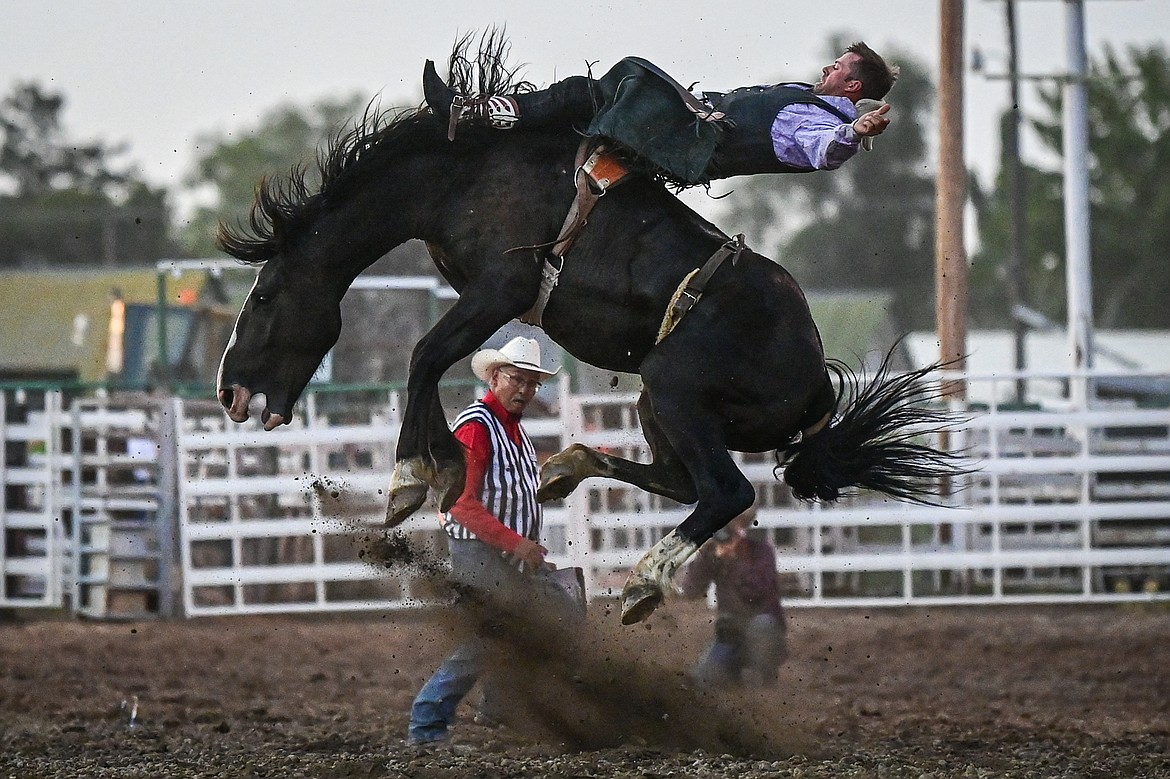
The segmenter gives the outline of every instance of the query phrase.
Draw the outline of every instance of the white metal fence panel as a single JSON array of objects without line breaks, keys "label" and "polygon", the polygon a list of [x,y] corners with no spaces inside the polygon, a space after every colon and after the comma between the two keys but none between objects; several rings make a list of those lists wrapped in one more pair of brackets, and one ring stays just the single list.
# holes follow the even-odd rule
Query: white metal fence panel
[{"label": "white metal fence panel", "polygon": [[62,516],[63,491],[62,486],[61,430],[68,424],[63,412],[61,394],[58,390],[13,389],[0,392],[0,440],[4,444],[3,459],[0,463],[0,495],[4,496],[0,510],[0,607],[59,607],[63,605],[65,589],[64,581],[70,567],[66,518]]},{"label": "white metal fence panel", "polygon": [[[945,508],[902,504],[862,494],[831,506],[796,504],[786,486],[774,479],[772,454],[736,455],[758,495],[758,524],[775,542],[791,605],[886,605],[1007,602],[1105,601],[1170,598],[1170,408],[1146,409],[1115,403],[1088,411],[1031,409],[977,411],[955,442],[980,470],[957,484]],[[591,479],[565,501],[574,523],[588,542],[574,559],[585,568],[591,596],[616,594],[632,566],[650,546],[685,518],[689,509],[610,480]],[[577,441],[644,462],[649,455],[637,425],[634,394],[585,396],[563,396],[567,443]]]},{"label": "white metal fence panel", "polygon": [[[265,433],[256,420],[242,427],[228,422],[217,404],[175,401],[178,441],[180,554],[184,612],[189,615],[415,608],[437,597],[433,585],[417,569],[386,564],[377,558],[400,421],[397,393],[355,399],[310,392],[293,424]],[[409,537],[416,548],[424,549],[429,566],[442,566],[446,548],[434,506],[428,504],[396,531]],[[553,508],[546,513],[546,541],[552,561],[564,562],[568,545],[566,512]],[[534,418],[525,426],[538,445],[550,451],[560,442],[560,421],[554,418]]]},{"label": "white metal fence panel", "polygon": [[[438,590],[415,568],[383,565],[376,559],[399,425],[398,398],[391,393],[308,393],[293,424],[272,433],[228,422],[218,404],[184,401],[109,402],[85,398],[75,408],[87,421],[63,413],[60,391],[4,390],[0,424],[6,454],[0,476],[4,497],[0,525],[0,606],[60,607],[71,595],[76,609],[91,616],[119,616],[95,596],[144,588],[161,602],[171,582],[186,615],[403,608],[434,600]],[[950,445],[963,448],[980,470],[955,484],[946,508],[912,506],[858,495],[830,507],[794,503],[786,486],[774,478],[772,454],[736,455],[758,492],[760,526],[776,546],[790,604],[797,605],[857,605],[1166,599],[1170,590],[1170,408],[1118,402],[1098,403],[1089,411],[1071,411],[1055,402],[978,410]],[[615,595],[639,556],[687,515],[688,508],[617,482],[591,478],[565,500],[546,507],[546,545],[555,564],[582,566],[591,596]],[[540,395],[555,410],[525,420],[542,457],[577,441],[642,461],[648,457],[631,394],[571,395],[564,381]],[[432,505],[401,528],[435,565],[443,565],[445,546]],[[158,463],[145,462],[129,450],[131,434],[157,442]],[[120,560],[130,572],[157,565],[157,571],[126,584],[113,575]],[[1061,377],[1039,377],[1049,385],[1060,386]],[[125,475],[146,474],[142,485]],[[174,576],[163,570],[174,559]]]},{"label": "white metal fence panel", "polygon": [[[374,552],[374,528],[384,519],[385,493],[393,463],[392,453],[398,430],[397,399],[392,395],[362,419],[345,419],[339,408],[319,409],[319,399],[311,393],[290,425],[266,434],[256,421],[240,427],[228,421],[218,404],[176,401],[178,493],[183,610],[186,616],[404,607],[426,597],[413,591],[409,575],[396,575],[362,558]],[[404,530],[423,527],[428,518],[417,517]]]},{"label": "white metal fence panel", "polygon": [[135,393],[113,397],[101,392],[97,397],[74,400],[71,410],[71,499],[74,530],[73,555],[77,567],[72,589],[72,606],[76,613],[95,618],[137,619],[172,614],[173,500],[172,445],[169,434],[169,402]]}]

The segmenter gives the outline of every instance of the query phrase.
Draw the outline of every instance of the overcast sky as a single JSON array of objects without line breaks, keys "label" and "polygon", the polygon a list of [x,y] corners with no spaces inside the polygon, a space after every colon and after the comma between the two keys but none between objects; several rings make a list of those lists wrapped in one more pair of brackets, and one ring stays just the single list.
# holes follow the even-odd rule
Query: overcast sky
[{"label": "overcast sky", "polygon": [[[938,0],[811,0],[807,3],[754,0],[644,0],[640,3],[566,0],[286,0],[187,0],[43,2],[0,0],[0,89],[6,95],[17,82],[33,80],[66,96],[65,127],[71,138],[129,144],[129,157],[148,181],[177,188],[191,168],[197,137],[213,132],[246,132],[268,110],[282,103],[306,105],[328,96],[381,95],[384,106],[420,101],[419,73],[426,57],[442,63],[458,34],[506,24],[514,61],[527,64],[523,74],[539,85],[583,70],[589,60],[603,70],[625,54],[648,57],[683,82],[712,90],[785,79],[812,80],[825,60],[827,40],[835,32],[863,39],[880,51],[909,50],[934,71],[938,58]],[[1170,0],[1086,0],[1086,26],[1090,55],[1102,52],[1104,44],[1150,46],[1170,35]],[[1065,1],[1018,0],[1022,71],[1029,73],[1057,73],[1065,64]],[[965,89],[967,163],[987,175],[998,153],[994,122],[1006,103],[1007,83],[970,74]],[[999,0],[966,1],[966,46],[984,50],[990,71],[1003,72],[1006,52],[1003,5]],[[890,95],[896,121],[897,89]]]}]

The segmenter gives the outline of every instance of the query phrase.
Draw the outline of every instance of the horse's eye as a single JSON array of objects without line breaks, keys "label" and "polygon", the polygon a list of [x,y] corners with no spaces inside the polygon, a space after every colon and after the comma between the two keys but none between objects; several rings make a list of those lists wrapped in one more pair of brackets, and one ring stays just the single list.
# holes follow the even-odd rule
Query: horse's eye
[{"label": "horse's eye", "polygon": [[254,297],[255,304],[266,304],[272,301],[272,296],[269,294],[261,293],[257,293]]}]

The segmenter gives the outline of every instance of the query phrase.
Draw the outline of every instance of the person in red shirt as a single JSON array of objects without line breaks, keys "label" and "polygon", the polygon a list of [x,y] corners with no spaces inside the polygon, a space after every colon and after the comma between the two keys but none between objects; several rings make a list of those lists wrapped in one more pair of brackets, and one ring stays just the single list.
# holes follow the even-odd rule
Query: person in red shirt
[{"label": "person in red shirt", "polygon": [[706,595],[709,585],[714,584],[717,604],[714,639],[691,671],[692,677],[704,684],[733,685],[743,684],[745,671],[752,683],[765,687],[775,685],[779,668],[787,657],[785,617],[781,603],[774,547],[766,540],[753,537],[746,532],[756,516],[754,507],[733,520],[700,549],[693,560],[684,568],[678,582],[679,591],[684,597],[696,599]]},{"label": "person in red shirt", "polygon": [[[464,491],[441,521],[448,536],[452,580],[461,594],[455,603],[470,612],[471,624],[479,625],[473,601],[481,598],[503,608],[550,609],[554,613],[573,614],[575,604],[544,559],[548,551],[540,542],[542,515],[536,496],[539,480],[535,450],[520,421],[544,379],[557,372],[542,366],[538,341],[515,337],[500,349],[483,349],[472,358],[473,373],[487,384],[488,392],[461,412],[454,422],[454,434],[464,448],[466,475]],[[406,743],[416,745],[446,740],[457,706],[481,677],[484,633],[479,631],[456,649],[425,683],[412,704]],[[500,696],[485,677],[477,720],[502,720]]]}]

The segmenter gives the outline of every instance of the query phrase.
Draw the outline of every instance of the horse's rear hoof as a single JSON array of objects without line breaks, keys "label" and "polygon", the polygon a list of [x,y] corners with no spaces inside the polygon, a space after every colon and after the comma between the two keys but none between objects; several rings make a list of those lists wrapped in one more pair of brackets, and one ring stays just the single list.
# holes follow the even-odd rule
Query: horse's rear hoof
[{"label": "horse's rear hoof", "polygon": [[575,486],[576,486],[569,477],[564,474],[556,474],[541,482],[538,488],[537,495],[538,502],[542,503],[563,498],[570,494]]},{"label": "horse's rear hoof", "polygon": [[415,483],[398,487],[391,490],[386,516],[385,527],[389,529],[396,527],[404,521],[412,514],[425,502],[428,490],[428,485]]},{"label": "horse's rear hoof", "polygon": [[621,619],[622,625],[630,625],[643,621],[662,604],[664,599],[662,591],[658,586],[646,581],[628,581],[622,592],[623,606]]},{"label": "horse's rear hoof", "polygon": [[550,457],[541,468],[537,499],[541,503],[566,497],[586,478],[601,474],[592,458],[592,451],[583,445],[576,442],[563,451]]}]

